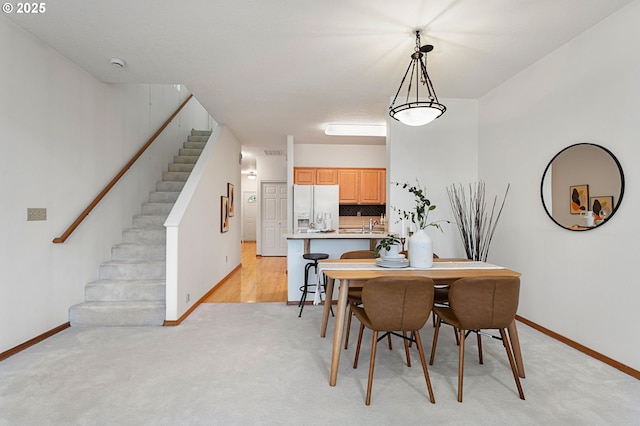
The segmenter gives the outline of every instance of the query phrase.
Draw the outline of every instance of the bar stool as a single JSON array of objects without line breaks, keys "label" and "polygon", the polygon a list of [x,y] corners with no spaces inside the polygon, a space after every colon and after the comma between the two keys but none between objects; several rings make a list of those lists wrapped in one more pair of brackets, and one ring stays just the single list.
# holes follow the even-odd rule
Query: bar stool
[{"label": "bar stool", "polygon": [[[321,291],[322,289],[317,287],[315,291],[310,291],[308,287],[313,287],[317,285],[309,282],[309,270],[313,267],[317,276],[318,272],[318,261],[321,260],[328,259],[329,255],[325,253],[307,253],[303,254],[303,258],[310,261],[305,266],[305,272],[304,283],[299,289],[302,293],[302,295],[299,303],[300,311],[298,316],[301,317],[302,312],[304,307],[307,296],[307,294],[313,294],[317,291]],[[320,283],[320,279],[318,276],[318,286]],[[326,284],[323,279],[324,286],[326,290]],[[333,316],[333,311],[331,307],[331,312]]]}]

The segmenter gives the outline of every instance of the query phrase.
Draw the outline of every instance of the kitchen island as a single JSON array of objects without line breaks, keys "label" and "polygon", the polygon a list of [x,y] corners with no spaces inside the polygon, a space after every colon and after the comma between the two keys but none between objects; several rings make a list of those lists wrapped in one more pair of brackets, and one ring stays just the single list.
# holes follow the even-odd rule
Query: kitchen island
[{"label": "kitchen island", "polygon": [[[287,239],[288,303],[298,303],[301,296],[300,287],[304,282],[304,268],[308,261],[301,256],[306,253],[327,253],[330,259],[339,259],[343,252],[358,250],[373,250],[379,240],[387,235],[385,231],[381,230],[368,231],[370,230],[349,229],[349,230],[289,233],[282,236]],[[309,283],[317,283],[317,278],[312,268],[309,275]],[[308,300],[313,300],[313,295],[309,295]]]}]

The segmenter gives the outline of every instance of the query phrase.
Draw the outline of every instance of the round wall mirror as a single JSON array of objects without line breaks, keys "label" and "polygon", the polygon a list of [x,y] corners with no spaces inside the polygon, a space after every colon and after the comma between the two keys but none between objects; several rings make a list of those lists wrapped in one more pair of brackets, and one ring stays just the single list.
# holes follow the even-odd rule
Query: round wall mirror
[{"label": "round wall mirror", "polygon": [[541,184],[541,194],[542,202],[547,213],[554,222],[563,228],[576,231],[590,230],[603,225],[613,217],[621,202],[624,192],[624,176],[622,168],[617,158],[607,149],[599,145],[588,143],[580,143],[567,147],[554,156],[545,169]]}]

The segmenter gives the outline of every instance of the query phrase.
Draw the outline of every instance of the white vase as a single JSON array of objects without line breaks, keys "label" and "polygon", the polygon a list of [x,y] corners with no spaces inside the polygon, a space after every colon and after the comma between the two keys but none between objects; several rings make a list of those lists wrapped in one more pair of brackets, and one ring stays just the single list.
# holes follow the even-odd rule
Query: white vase
[{"label": "white vase", "polygon": [[408,251],[409,263],[411,267],[422,268],[429,268],[433,266],[433,252],[432,241],[431,239],[424,229],[420,229],[414,233],[409,239]]}]

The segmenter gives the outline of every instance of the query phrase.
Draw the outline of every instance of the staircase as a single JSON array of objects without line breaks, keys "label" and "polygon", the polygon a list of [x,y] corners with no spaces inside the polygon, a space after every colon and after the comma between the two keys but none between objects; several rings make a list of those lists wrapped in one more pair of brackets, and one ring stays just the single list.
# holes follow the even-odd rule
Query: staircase
[{"label": "staircase", "polygon": [[140,215],[133,216],[132,227],[123,231],[122,243],[113,246],[111,252],[111,260],[102,264],[99,269],[99,280],[85,285],[85,302],[72,306],[69,310],[69,319],[72,326],[162,326],[165,319],[166,232],[164,223],[212,131],[193,131],[166,172],[163,172],[162,181],[156,183],[156,191],[150,193],[148,202],[142,204]]}]

